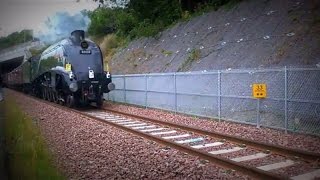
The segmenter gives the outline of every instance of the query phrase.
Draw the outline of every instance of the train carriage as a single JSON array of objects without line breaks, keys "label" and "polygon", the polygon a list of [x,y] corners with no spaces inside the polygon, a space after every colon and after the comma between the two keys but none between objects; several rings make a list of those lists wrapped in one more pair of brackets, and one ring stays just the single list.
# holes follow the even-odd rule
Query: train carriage
[{"label": "train carriage", "polygon": [[23,91],[23,92],[27,92],[29,91],[31,86],[30,81],[30,66],[28,62],[26,60],[25,62],[11,72],[2,76],[4,84],[10,88],[12,88]]}]

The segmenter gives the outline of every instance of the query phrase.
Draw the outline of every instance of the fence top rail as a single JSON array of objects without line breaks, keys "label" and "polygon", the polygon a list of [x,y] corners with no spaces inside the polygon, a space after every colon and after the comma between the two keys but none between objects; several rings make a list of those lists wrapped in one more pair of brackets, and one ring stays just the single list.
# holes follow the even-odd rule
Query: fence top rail
[{"label": "fence top rail", "polygon": [[288,71],[320,71],[320,68],[287,68]]},{"label": "fence top rail", "polygon": [[150,77],[151,76],[171,76],[178,75],[176,76],[191,75],[205,75],[218,74],[218,71],[214,72],[215,71],[206,72],[208,71],[196,71],[192,72],[185,72],[169,73],[158,73],[142,74],[132,74],[118,75],[114,75],[111,77],[139,77],[146,76]]},{"label": "fence top rail", "polygon": [[320,68],[309,67],[309,68],[302,67],[298,68],[294,67],[290,67],[286,68],[284,67],[282,68],[276,68],[256,69],[233,69],[219,70],[199,71],[179,72],[159,73],[153,73],[145,74],[147,73],[141,74],[133,74],[117,75],[113,75],[113,77],[132,77],[151,76],[171,76],[178,75],[176,76],[193,75],[211,75],[221,73],[247,73],[251,74],[253,73],[272,72],[281,72],[285,71],[285,68],[288,71],[320,71]]}]

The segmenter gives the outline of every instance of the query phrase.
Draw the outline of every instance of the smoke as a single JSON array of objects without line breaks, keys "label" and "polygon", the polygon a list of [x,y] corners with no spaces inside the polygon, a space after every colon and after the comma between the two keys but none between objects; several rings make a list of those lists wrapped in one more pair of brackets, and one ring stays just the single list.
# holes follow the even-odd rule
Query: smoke
[{"label": "smoke", "polygon": [[87,11],[84,10],[80,12],[73,15],[71,15],[67,12],[58,12],[54,15],[52,17],[48,17],[48,19],[44,22],[45,26],[45,30],[38,32],[34,35],[42,41],[50,44],[58,41],[64,38],[69,37],[71,32],[78,29],[80,30],[84,30],[86,31],[90,23],[90,19],[87,14]]}]

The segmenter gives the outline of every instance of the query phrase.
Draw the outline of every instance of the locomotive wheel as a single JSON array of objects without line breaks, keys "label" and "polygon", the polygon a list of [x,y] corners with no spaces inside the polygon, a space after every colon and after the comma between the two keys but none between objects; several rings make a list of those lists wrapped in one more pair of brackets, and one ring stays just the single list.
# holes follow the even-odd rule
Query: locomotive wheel
[{"label": "locomotive wheel", "polygon": [[99,109],[100,108],[103,106],[103,99],[104,98],[100,97],[99,98],[98,97],[96,101],[96,105]]},{"label": "locomotive wheel", "polygon": [[53,101],[54,103],[58,103],[58,93],[57,92],[53,92]]},{"label": "locomotive wheel", "polygon": [[49,100],[51,102],[53,102],[53,93],[51,89],[48,90]]},{"label": "locomotive wheel", "polygon": [[48,95],[47,90],[44,86],[43,91],[43,98],[44,100],[48,100],[48,96],[47,93]]},{"label": "locomotive wheel", "polygon": [[46,97],[45,98],[48,102],[49,100],[49,94],[47,89],[46,88],[45,93]]},{"label": "locomotive wheel", "polygon": [[[65,101],[65,98],[64,99],[63,96],[58,94],[58,102],[59,104],[62,105],[62,106],[65,105],[65,103],[66,101]],[[64,101],[63,101],[64,100]]]},{"label": "locomotive wheel", "polygon": [[45,96],[46,98],[44,87],[42,90],[42,94],[41,98],[45,100]]},{"label": "locomotive wheel", "polygon": [[49,88],[50,101],[53,102],[54,102],[54,92],[50,89]]},{"label": "locomotive wheel", "polygon": [[85,101],[80,101],[79,105],[82,107],[85,107],[89,105],[89,103],[86,99]]},{"label": "locomotive wheel", "polygon": [[75,106],[75,102],[74,97],[73,95],[69,95],[68,94],[66,103],[67,107],[72,108]]},{"label": "locomotive wheel", "polygon": [[46,87],[45,93],[46,91],[46,100],[50,101],[50,93],[48,89]]},{"label": "locomotive wheel", "polygon": [[58,103],[63,106],[64,105],[66,104],[62,101],[60,100],[59,99]]}]

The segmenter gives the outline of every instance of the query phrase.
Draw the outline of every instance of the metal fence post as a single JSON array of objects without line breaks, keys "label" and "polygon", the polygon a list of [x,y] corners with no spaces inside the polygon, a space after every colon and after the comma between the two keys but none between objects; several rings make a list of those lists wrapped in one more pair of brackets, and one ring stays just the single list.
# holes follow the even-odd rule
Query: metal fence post
[{"label": "metal fence post", "polygon": [[260,99],[257,99],[257,128],[260,128]]},{"label": "metal fence post", "polygon": [[174,75],[174,88],[175,102],[175,113],[177,113],[177,88],[176,77],[176,73],[174,73],[173,77]]},{"label": "metal fence post", "polygon": [[288,91],[287,84],[287,68],[285,65],[285,71],[284,69],[285,73],[285,133],[287,133],[288,129],[288,109],[287,105],[288,101],[287,96],[288,92],[286,91]]},{"label": "metal fence post", "polygon": [[127,103],[126,96],[126,75],[123,76],[124,82],[124,102]]},{"label": "metal fence post", "polygon": [[147,99],[148,93],[148,78],[146,73],[145,75],[145,106],[146,110],[148,107]]},{"label": "metal fence post", "polygon": [[218,112],[219,122],[221,122],[221,72],[222,71],[218,70]]}]

